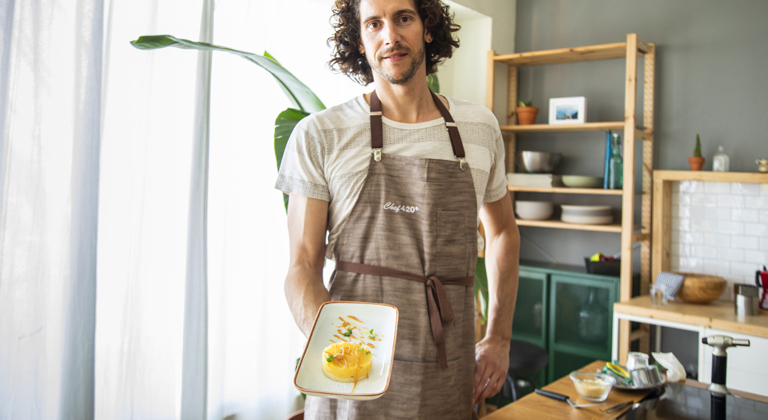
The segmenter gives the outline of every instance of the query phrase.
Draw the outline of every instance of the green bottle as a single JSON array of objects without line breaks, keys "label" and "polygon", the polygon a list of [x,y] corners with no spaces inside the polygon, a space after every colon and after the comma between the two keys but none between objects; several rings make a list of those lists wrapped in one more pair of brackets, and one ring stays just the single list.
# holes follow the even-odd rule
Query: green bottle
[{"label": "green bottle", "polygon": [[612,152],[609,160],[608,189],[621,189],[623,186],[623,161],[621,153],[621,139],[619,134],[613,134]]}]

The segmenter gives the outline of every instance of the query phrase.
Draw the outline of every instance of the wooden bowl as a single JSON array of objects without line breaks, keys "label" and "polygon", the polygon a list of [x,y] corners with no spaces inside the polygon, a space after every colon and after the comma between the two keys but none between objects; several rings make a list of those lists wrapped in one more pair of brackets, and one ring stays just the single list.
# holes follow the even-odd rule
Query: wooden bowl
[{"label": "wooden bowl", "polygon": [[677,296],[682,300],[689,303],[708,303],[717,299],[722,294],[728,282],[723,278],[718,276],[696,273],[689,273],[681,272],[677,274],[684,275],[684,282]]}]

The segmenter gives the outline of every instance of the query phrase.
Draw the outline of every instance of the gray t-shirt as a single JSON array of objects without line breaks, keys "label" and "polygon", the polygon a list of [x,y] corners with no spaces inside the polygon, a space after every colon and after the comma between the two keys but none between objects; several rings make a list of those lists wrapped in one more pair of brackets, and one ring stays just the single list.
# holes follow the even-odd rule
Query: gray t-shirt
[{"label": "gray t-shirt", "polygon": [[[300,195],[329,202],[327,259],[332,259],[335,244],[365,182],[371,153],[369,106],[361,95],[347,102],[311,115],[298,123],[287,144],[275,188],[289,194]],[[504,143],[495,117],[487,108],[462,100],[447,98],[451,115],[458,125],[475,188],[478,210],[485,203],[499,200],[506,193],[507,183],[504,164]],[[443,118],[421,123],[411,124],[400,123],[383,117],[383,154],[456,161]],[[482,238],[478,235],[478,249],[483,249]]]}]

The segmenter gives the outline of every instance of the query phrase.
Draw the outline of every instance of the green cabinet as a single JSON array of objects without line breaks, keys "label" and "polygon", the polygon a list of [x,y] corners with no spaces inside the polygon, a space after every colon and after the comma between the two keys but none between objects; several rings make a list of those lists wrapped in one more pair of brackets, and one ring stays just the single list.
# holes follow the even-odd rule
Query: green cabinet
[{"label": "green cabinet", "polygon": [[612,332],[611,327],[613,303],[619,300],[619,277],[584,273],[582,269],[576,267],[530,264],[521,264],[518,295],[513,323],[513,338],[537,344],[549,352],[550,362],[537,385],[542,386],[559,378],[597,359],[610,360],[611,354]]}]

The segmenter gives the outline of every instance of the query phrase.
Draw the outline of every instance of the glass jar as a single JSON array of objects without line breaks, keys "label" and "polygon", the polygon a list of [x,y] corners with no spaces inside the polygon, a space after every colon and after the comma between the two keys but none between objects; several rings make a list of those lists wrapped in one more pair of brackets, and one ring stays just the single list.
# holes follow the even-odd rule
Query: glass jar
[{"label": "glass jar", "polygon": [[715,154],[713,158],[713,171],[720,172],[729,172],[729,156],[725,153],[722,145],[718,146],[718,150]]},{"label": "glass jar", "polygon": [[579,307],[578,317],[577,332],[580,339],[587,343],[602,343],[607,339],[610,327],[609,322],[609,314],[606,305],[598,300],[597,294],[598,290],[590,286],[587,301]]}]

